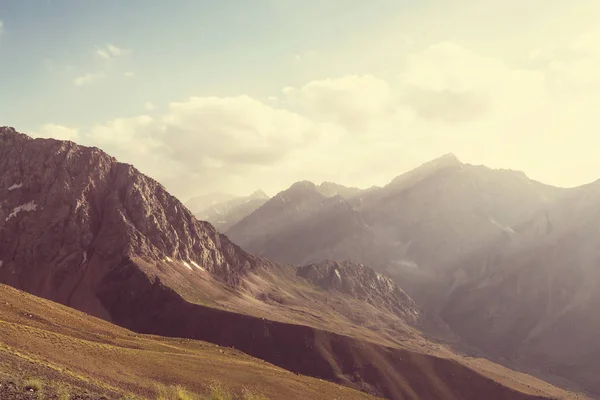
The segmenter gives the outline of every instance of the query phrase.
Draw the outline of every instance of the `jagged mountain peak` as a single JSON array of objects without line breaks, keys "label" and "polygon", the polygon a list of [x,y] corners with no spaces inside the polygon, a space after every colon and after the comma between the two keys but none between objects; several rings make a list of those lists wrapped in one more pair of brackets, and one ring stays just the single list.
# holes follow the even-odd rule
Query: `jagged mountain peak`
[{"label": "jagged mountain peak", "polygon": [[393,179],[386,187],[396,187],[398,186],[414,184],[438,172],[451,170],[462,169],[464,165],[454,154],[449,153],[425,163]]},{"label": "jagged mountain peak", "polygon": [[268,199],[269,197],[264,191],[259,189],[259,190],[254,191],[250,196],[247,196],[251,199]]},{"label": "jagged mountain peak", "polygon": [[334,182],[330,182],[326,181],[321,183],[318,187],[320,193],[327,197],[333,197],[339,195],[345,198],[348,198],[362,191],[361,189],[354,187],[348,187]]},{"label": "jagged mountain peak", "polygon": [[265,204],[268,204],[272,202],[279,203],[304,203],[302,202],[317,200],[325,198],[319,191],[317,185],[310,181],[300,181],[293,184],[288,188],[280,192]]},{"label": "jagged mountain peak", "polygon": [[27,139],[31,139],[30,137],[24,134],[17,132],[15,128],[14,127],[6,126],[1,126],[0,129],[0,137],[7,138],[9,137]]},{"label": "jagged mountain peak", "polygon": [[302,180],[304,181],[299,181],[292,184],[289,188],[284,191],[286,192],[308,190],[317,190],[317,186],[316,184],[312,182],[307,180]]},{"label": "jagged mountain peak", "polygon": [[106,313],[100,300],[88,294],[102,291],[108,277],[125,269],[144,271],[145,275],[185,286],[198,275],[207,274],[234,286],[246,270],[256,266],[259,261],[233,244],[208,223],[200,221],[158,182],[142,174],[131,165],[120,163],[99,149],[51,139],[31,139],[11,129],[2,128],[2,138],[17,138],[0,142],[0,256],[0,281],[104,317]]}]

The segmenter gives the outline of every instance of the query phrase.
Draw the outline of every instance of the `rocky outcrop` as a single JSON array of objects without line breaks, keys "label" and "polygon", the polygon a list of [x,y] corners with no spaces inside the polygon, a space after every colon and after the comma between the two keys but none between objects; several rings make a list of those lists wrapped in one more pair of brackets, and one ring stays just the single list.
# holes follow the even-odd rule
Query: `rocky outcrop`
[{"label": "rocky outcrop", "polygon": [[297,268],[297,275],[302,277],[325,290],[335,290],[353,297],[382,309],[386,309],[395,313],[405,321],[409,323],[414,323],[418,320],[419,314],[417,305],[392,279],[361,264],[348,261],[340,262],[328,260]]}]

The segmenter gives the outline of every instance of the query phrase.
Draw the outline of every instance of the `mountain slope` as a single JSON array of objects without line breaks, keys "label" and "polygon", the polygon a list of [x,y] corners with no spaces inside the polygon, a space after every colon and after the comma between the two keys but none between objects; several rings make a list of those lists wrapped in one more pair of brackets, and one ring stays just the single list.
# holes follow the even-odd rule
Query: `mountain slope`
[{"label": "mountain slope", "polygon": [[[354,232],[341,236],[325,223],[310,227],[322,237],[332,240],[329,250],[336,250],[339,258],[366,263],[394,277],[417,302],[423,311],[421,325],[431,334],[449,340],[464,349],[478,349],[508,365],[533,371],[556,382],[599,394],[597,357],[600,353],[600,323],[594,310],[600,302],[597,292],[600,237],[597,230],[599,219],[600,187],[598,183],[575,189],[552,188],[530,180],[522,173],[463,164],[452,155],[447,155],[398,177],[384,188],[354,197],[348,203],[362,224],[358,239]],[[301,240],[280,241],[277,252],[256,245],[251,236],[241,243],[266,256],[276,255],[280,260],[301,265],[305,259],[296,257],[298,247],[315,259],[326,253],[320,246],[307,245]],[[262,243],[268,243],[272,236],[286,238],[286,229],[292,232],[302,231],[309,222],[290,223],[281,219],[290,209],[279,210],[278,225],[267,224],[260,227]],[[327,221],[328,215],[316,217],[309,213],[303,221]],[[346,251],[339,252],[338,243],[351,241]],[[245,226],[246,232],[252,232],[255,226]]]},{"label": "mountain slope", "polygon": [[[346,259],[364,252],[371,236],[361,214],[354,210],[348,200],[339,195],[328,197],[321,192],[318,186],[311,182],[304,181],[295,184],[275,196],[253,213],[226,231],[227,235],[246,250],[280,262],[301,265],[324,259]],[[365,241],[365,246],[355,246],[356,240]],[[353,250],[357,253],[349,255],[348,252]]]},{"label": "mountain slope", "polygon": [[[444,269],[485,242],[510,233],[510,228],[560,196],[560,190],[531,181],[521,173],[463,164],[450,154],[400,176],[383,188],[373,189],[347,199],[340,199],[334,211],[325,208],[324,199],[317,197],[317,187],[297,184],[276,196],[269,202],[226,232],[232,239],[250,251],[288,263],[299,265],[328,258],[341,259],[352,259],[391,273],[401,270],[431,273]],[[292,195],[301,186],[314,194],[310,202],[304,201],[299,205]],[[303,236],[294,241],[286,238],[305,231],[317,232],[320,244],[306,243],[308,239]],[[337,229],[343,223],[352,225],[350,230]],[[336,257],[322,257],[327,251],[336,253]],[[273,240],[283,242],[278,246],[270,246]],[[325,251],[320,243],[327,243]]]},{"label": "mountain slope", "polygon": [[238,248],[217,232],[210,224],[199,221],[157,182],[141,174],[130,165],[119,163],[98,149],[79,146],[73,143],[50,140],[35,140],[4,128],[0,133],[0,247],[0,280],[25,290],[105,318],[111,315],[97,298],[88,294],[96,292],[106,274],[125,265],[149,263],[163,266],[146,272],[169,280],[173,273],[184,273],[192,268],[200,273],[209,272],[227,282],[235,283],[244,269],[255,268],[259,260]]},{"label": "mountain slope", "polygon": [[[8,128],[0,129],[0,281],[87,312],[139,332],[207,340],[238,349],[296,372],[319,377],[392,398],[478,399],[485,395],[519,399],[539,395],[547,398],[558,393],[564,398],[574,397],[533,379],[505,370],[483,360],[466,359],[424,339],[400,313],[393,313],[347,293],[324,291],[297,275],[294,268],[273,263],[245,252],[221,235],[208,223],[199,221],[160,185],[128,165],[119,163],[99,150],[53,140],[31,139]],[[304,191],[301,186],[294,201],[308,208],[323,194]],[[342,205],[343,199],[335,197],[324,199]]]},{"label": "mountain slope", "polygon": [[600,364],[597,357],[600,353],[600,319],[596,311],[600,301],[600,294],[597,289],[600,283],[600,238],[599,225],[600,184],[596,183],[571,190],[564,199],[515,229],[515,234],[488,246],[461,263],[460,270],[463,275],[472,277],[456,287],[442,311],[443,317],[465,341],[492,354],[520,364],[540,369],[544,374],[555,379],[564,378],[595,394],[600,394]]},{"label": "mountain slope", "polygon": [[[156,384],[181,385],[193,392],[204,393],[213,382],[218,382],[236,391],[246,388],[274,400],[282,398],[297,399],[371,399],[369,395],[317,379],[301,376],[248,356],[236,350],[204,342],[140,335],[52,302],[38,298],[0,284],[0,383],[3,377],[42,380],[50,388],[72,387],[73,392],[84,391],[106,395],[111,399],[119,399],[135,395],[141,398],[155,398]],[[12,397],[1,397],[6,400]]]},{"label": "mountain slope", "polygon": [[363,265],[350,262],[323,261],[297,268],[297,274],[305,278],[316,285],[326,290],[333,290],[348,294],[380,309],[385,309],[400,315],[403,319],[417,323],[419,310],[413,300],[389,278]]}]

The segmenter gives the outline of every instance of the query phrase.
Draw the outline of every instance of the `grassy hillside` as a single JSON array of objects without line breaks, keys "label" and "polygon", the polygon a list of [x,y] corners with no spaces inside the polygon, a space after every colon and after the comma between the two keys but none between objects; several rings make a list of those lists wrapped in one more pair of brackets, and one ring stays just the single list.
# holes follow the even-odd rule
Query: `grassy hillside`
[{"label": "grassy hillside", "polygon": [[250,400],[275,399],[375,399],[369,395],[332,383],[297,375],[232,349],[194,340],[165,338],[156,336],[140,335],[66,307],[30,295],[0,284],[0,399],[56,398],[100,399],[103,395],[108,399],[136,398],[149,399],[246,399]]}]

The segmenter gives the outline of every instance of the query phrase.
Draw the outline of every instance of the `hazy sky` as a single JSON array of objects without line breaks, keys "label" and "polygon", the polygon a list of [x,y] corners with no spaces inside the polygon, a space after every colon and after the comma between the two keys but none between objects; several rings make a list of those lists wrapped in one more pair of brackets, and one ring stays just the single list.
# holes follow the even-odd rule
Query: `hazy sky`
[{"label": "hazy sky", "polygon": [[600,1],[594,0],[193,0],[0,0],[0,125],[9,125],[32,135],[61,138],[97,146],[161,181],[180,198],[219,190],[245,195],[261,187],[271,195],[298,180],[331,181],[363,187],[384,184],[407,169],[451,151],[465,162],[525,171],[530,177],[555,185],[572,186],[600,179]]}]

